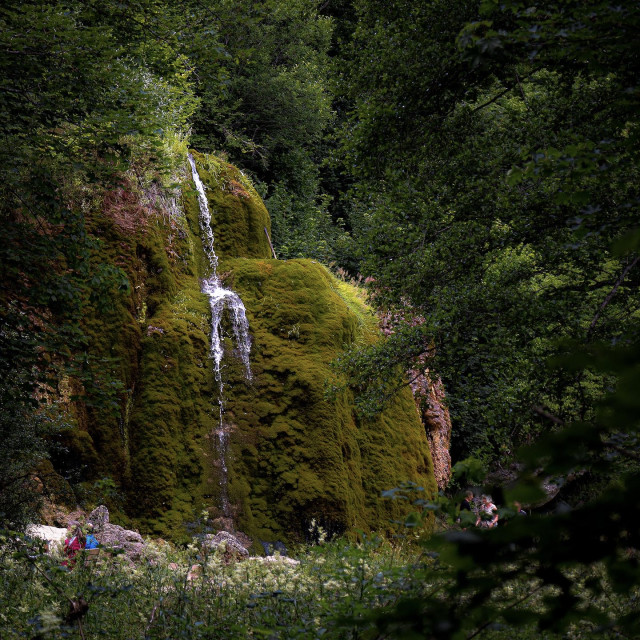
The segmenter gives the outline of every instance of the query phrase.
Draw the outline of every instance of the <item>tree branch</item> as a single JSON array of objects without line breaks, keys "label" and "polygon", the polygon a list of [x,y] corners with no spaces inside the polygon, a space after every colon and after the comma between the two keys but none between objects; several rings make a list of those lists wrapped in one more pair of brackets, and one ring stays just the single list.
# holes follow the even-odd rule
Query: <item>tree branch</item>
[{"label": "tree branch", "polygon": [[516,78],[518,86],[519,86],[520,90],[523,100],[528,107],[528,105],[527,101],[522,85],[519,76],[516,69],[515,74]]},{"label": "tree branch", "polygon": [[[515,602],[510,605],[500,612],[508,610],[520,604],[528,599],[538,591],[544,587],[546,583],[543,583]],[[485,629],[493,623],[494,619],[488,621],[483,624],[471,634],[467,636],[466,640],[470,640],[481,633]]]},{"label": "tree branch", "polygon": [[640,461],[640,454],[634,452],[623,448],[609,441],[605,441],[603,445],[615,451],[628,458],[638,461]]},{"label": "tree branch", "polygon": [[636,257],[632,262],[628,264],[622,272],[612,289],[605,299],[596,313],[591,323],[587,332],[587,337],[589,337],[594,329],[603,311],[612,299],[620,285],[621,285],[628,272],[637,264],[640,259],[640,257]]},{"label": "tree branch", "polygon": [[520,85],[521,80],[525,80],[531,76],[538,71],[538,67],[528,74],[520,79],[516,76],[517,79],[515,83],[512,84],[497,94],[492,98],[483,104],[476,107],[472,110],[472,114],[486,107],[495,102],[500,98],[511,91],[517,86]]},{"label": "tree branch", "polygon": [[532,409],[534,412],[546,418],[559,425],[563,425],[564,421],[556,416],[552,414],[540,406],[533,406]]}]

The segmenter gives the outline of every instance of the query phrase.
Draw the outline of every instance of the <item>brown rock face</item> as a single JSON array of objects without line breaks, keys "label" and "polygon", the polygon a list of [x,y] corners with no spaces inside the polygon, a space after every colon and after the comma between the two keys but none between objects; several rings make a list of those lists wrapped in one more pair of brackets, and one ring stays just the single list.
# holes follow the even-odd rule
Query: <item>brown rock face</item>
[{"label": "brown rock face", "polygon": [[450,442],[451,438],[451,422],[450,415],[445,403],[445,396],[444,387],[439,377],[435,376],[426,369],[422,372],[411,371],[409,375],[413,381],[411,385],[419,412],[424,425],[432,457],[435,477],[440,491],[448,485],[451,474]]},{"label": "brown rock face", "polygon": [[[407,371],[418,411],[425,429],[433,463],[435,478],[440,491],[448,485],[451,475],[450,443],[451,439],[451,418],[445,402],[445,392],[443,384],[438,376],[430,372],[427,366],[430,348],[425,346],[425,352],[418,358],[422,368]],[[381,330],[387,336],[395,332],[395,328],[399,323],[408,322],[413,325],[422,324],[423,320],[420,316],[407,317],[404,313],[379,312]]]}]

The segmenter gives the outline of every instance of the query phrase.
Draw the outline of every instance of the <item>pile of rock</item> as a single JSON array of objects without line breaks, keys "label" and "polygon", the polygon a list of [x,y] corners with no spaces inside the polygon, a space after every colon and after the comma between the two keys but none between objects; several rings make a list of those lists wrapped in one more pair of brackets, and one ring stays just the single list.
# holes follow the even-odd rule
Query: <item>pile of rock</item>
[{"label": "pile of rock", "polygon": [[[258,562],[280,562],[293,565],[298,564],[297,560],[286,557],[286,547],[281,543],[262,543],[266,556],[262,557],[250,556],[248,549],[252,543],[251,539],[241,532],[221,531],[215,534],[205,534],[199,538],[203,553],[220,552],[224,563],[230,563],[248,560]],[[86,523],[92,525],[94,535],[103,548],[122,550],[126,558],[131,562],[139,561],[146,551],[146,545],[141,535],[136,531],[126,529],[109,521],[109,512],[106,506],[100,505],[86,517]],[[26,531],[29,535],[48,541],[51,550],[55,544],[62,544],[67,535],[68,529],[42,525],[30,525]],[[75,513],[68,518],[67,526],[72,527],[84,520],[83,514]],[[189,573],[189,580],[193,580],[200,576],[202,567],[194,564]],[[170,565],[171,568],[178,568]]]},{"label": "pile of rock", "polygon": [[145,543],[142,537],[138,532],[126,529],[118,525],[113,524],[109,522],[109,513],[106,506],[100,505],[90,513],[87,519],[87,523],[93,524],[93,531],[96,538],[100,544],[107,548],[114,549],[122,549],[129,560],[138,561],[145,551]]},{"label": "pile of rock", "polygon": [[265,551],[266,556],[250,556],[248,549],[251,545],[251,540],[244,534],[240,532],[230,533],[226,531],[221,531],[216,534],[207,534],[202,537],[202,545],[205,550],[217,550],[222,549],[222,556],[225,563],[236,562],[246,560],[257,562],[278,562],[283,564],[296,565],[300,562],[286,556],[287,551],[285,546],[282,542],[270,543],[263,542],[262,545]]},{"label": "pile of rock", "polygon": [[[109,522],[109,512],[106,506],[100,505],[90,513],[85,522],[92,525],[93,533],[100,545],[108,549],[121,549],[129,560],[134,561],[139,560],[145,550],[146,545],[142,537],[138,532],[127,529]],[[54,550],[57,545],[61,546],[68,534],[68,529],[79,524],[84,520],[83,514],[77,512],[69,515],[65,527],[56,527],[44,525],[29,525],[26,531],[27,535],[47,541],[50,550]]]},{"label": "pile of rock", "polygon": [[[242,561],[249,561],[261,563],[266,562],[277,562],[290,565],[299,565],[298,561],[280,554],[280,549],[286,553],[286,549],[282,543],[274,545],[263,543],[266,554],[273,553],[275,545],[278,551],[274,555],[260,556],[250,556],[248,549],[253,542],[242,532],[235,532],[221,531],[215,534],[206,534],[198,538],[205,556],[207,552],[216,552],[221,554],[223,562],[227,564]],[[195,564],[190,567],[187,577],[187,582],[194,582],[203,577],[203,568],[201,564]],[[173,569],[178,569],[177,565],[169,566]]]},{"label": "pile of rock", "polygon": [[223,560],[228,563],[246,559],[249,557],[249,551],[235,535],[225,531],[221,531],[215,534],[207,534],[202,537],[202,549],[215,551],[221,549]]}]

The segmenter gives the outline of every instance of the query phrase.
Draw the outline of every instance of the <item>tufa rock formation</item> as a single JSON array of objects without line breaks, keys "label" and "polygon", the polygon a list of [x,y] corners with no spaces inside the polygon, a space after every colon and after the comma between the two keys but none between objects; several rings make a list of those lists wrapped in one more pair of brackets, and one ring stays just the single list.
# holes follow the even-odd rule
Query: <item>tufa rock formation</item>
[{"label": "tufa rock formation", "polygon": [[[115,390],[111,404],[96,405],[78,380],[65,380],[74,426],[57,436],[69,455],[53,462],[66,477],[78,477],[89,488],[97,478],[112,478],[119,493],[114,505],[144,533],[187,540],[204,509],[208,519],[224,517],[255,540],[304,541],[313,519],[330,534],[355,530],[390,530],[392,520],[401,518],[409,506],[380,498],[381,491],[411,480],[433,495],[436,487],[429,445],[408,387],[377,420],[363,420],[355,414],[352,396],[345,392],[332,402],[325,398],[325,384],[333,375],[329,363],[349,345],[378,339],[377,318],[343,282],[337,281],[325,267],[310,260],[273,260],[265,229],[270,231],[269,213],[248,180],[238,169],[214,157],[193,153],[198,171],[205,186],[221,281],[243,299],[250,328],[252,381],[246,381],[226,310],[222,325],[222,375],[224,412],[220,423],[220,391],[209,354],[212,328],[209,301],[200,288],[208,267],[199,230],[199,202],[190,171],[181,176],[181,190],[172,194],[152,189],[141,193],[128,184],[86,215],[90,231],[101,240],[95,257],[124,270],[131,286],[112,293],[112,306],[86,315],[84,329],[90,340],[89,355],[103,364],[97,383]],[[224,432],[226,449],[220,450],[216,434]],[[228,498],[228,508],[222,508],[224,493]]]}]

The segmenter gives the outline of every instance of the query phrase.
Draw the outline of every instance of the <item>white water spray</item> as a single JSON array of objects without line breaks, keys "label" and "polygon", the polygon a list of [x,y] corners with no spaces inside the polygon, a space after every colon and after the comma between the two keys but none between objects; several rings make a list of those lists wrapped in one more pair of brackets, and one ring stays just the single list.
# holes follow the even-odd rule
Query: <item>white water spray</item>
[{"label": "white water spray", "polygon": [[222,320],[225,309],[229,311],[228,315],[230,319],[238,355],[243,362],[246,380],[252,380],[249,355],[251,346],[248,323],[243,303],[239,296],[234,292],[221,286],[217,273],[218,258],[214,250],[214,237],[211,227],[211,218],[204,186],[198,174],[193,156],[189,153],[188,158],[197,192],[199,205],[199,220],[204,250],[209,264],[210,272],[201,284],[201,291],[208,296],[211,312],[210,356],[214,363],[214,372],[218,387],[219,420],[215,433],[220,465],[220,484],[223,516],[230,516],[230,506],[228,496],[228,477],[227,458],[230,428],[224,421],[224,384],[222,378],[222,359],[224,352],[223,343]]}]

